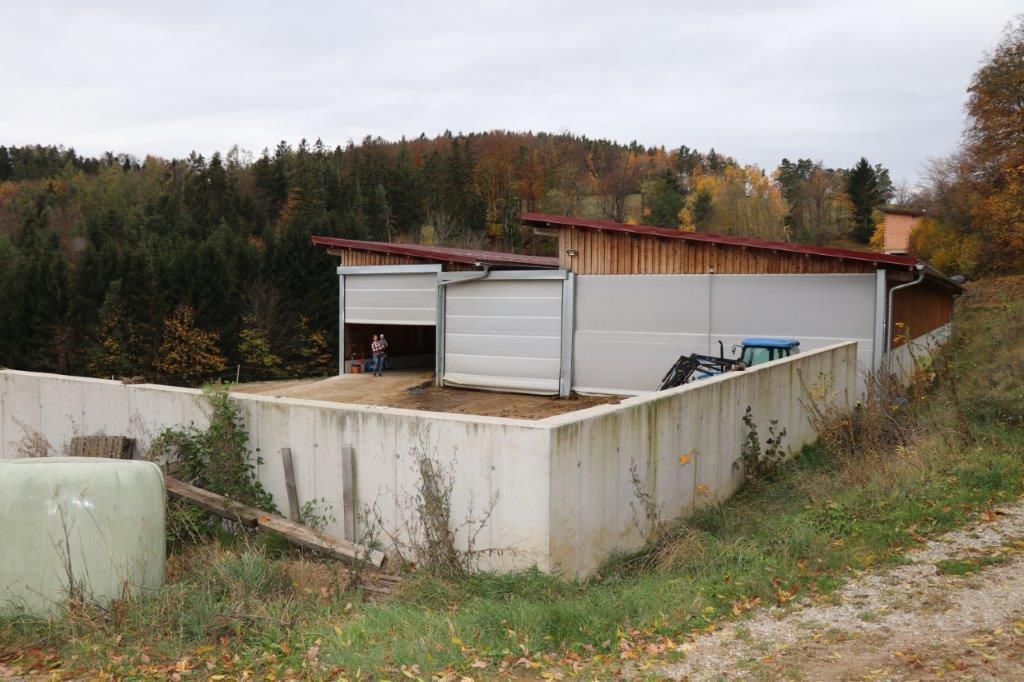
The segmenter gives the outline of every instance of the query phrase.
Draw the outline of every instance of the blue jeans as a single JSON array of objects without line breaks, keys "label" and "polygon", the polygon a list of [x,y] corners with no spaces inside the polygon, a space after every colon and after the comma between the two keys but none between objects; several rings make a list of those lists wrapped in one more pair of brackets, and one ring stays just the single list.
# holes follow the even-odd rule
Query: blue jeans
[{"label": "blue jeans", "polygon": [[373,372],[374,376],[381,376],[383,372],[384,366],[384,361],[385,355],[382,353],[375,353],[373,356],[374,370]]}]

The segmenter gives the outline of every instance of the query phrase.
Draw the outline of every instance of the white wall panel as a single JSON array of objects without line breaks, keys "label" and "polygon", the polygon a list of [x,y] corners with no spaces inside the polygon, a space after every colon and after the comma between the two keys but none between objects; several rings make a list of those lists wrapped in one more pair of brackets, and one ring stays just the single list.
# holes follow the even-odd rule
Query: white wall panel
[{"label": "white wall panel", "polygon": [[864,367],[870,367],[874,326],[875,274],[810,274],[806,275],[674,275],[578,276],[573,387],[580,391],[633,393],[654,390],[666,371],[679,356],[694,353],[718,355],[720,340],[728,357],[733,356],[732,347],[750,336],[794,337],[800,341],[803,352],[847,340],[858,340],[859,360]]},{"label": "white wall panel", "polygon": [[578,275],[576,282],[576,330],[574,342],[573,388],[585,392],[638,392],[654,390],[665,372],[681,354],[708,352],[708,277],[703,275],[653,275],[631,276]]},{"label": "white wall panel", "polygon": [[715,275],[713,283],[712,339],[724,341],[728,356],[732,346],[751,336],[768,336],[791,337],[799,340],[803,352],[850,340],[858,341],[858,358],[860,367],[871,368],[874,332],[875,274],[808,274],[803,275]]},{"label": "white wall panel", "polygon": [[436,324],[436,291],[437,273],[402,273],[398,274],[359,274],[345,275],[345,323],[403,324],[408,325],[427,325],[432,326]]},{"label": "white wall panel", "polygon": [[561,300],[563,281],[559,279],[525,279],[521,280],[483,280],[449,285],[446,289],[444,382],[449,385],[557,394],[559,386],[561,339]]}]

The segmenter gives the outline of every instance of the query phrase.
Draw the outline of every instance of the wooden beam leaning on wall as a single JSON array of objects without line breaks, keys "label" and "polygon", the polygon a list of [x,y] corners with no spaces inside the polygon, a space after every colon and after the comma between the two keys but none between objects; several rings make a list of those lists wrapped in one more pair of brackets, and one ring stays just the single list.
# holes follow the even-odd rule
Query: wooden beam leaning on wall
[{"label": "wooden beam leaning on wall", "polygon": [[386,558],[384,553],[352,542],[336,538],[283,518],[270,515],[257,509],[239,503],[171,477],[165,477],[165,487],[171,496],[188,501],[203,509],[226,519],[275,534],[298,546],[347,562],[363,562],[378,568],[383,566]]}]

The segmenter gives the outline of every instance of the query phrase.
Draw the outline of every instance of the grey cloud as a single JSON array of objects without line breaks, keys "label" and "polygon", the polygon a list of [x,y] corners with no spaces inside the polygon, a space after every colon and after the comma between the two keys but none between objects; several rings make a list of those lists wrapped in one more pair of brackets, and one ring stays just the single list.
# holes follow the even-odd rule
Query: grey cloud
[{"label": "grey cloud", "polygon": [[524,2],[511,3],[463,2],[350,2],[6,3],[0,10],[0,93],[0,144],[63,143],[86,153],[117,151],[182,156],[194,149],[205,154],[237,144],[256,152],[282,139],[321,138],[331,146],[372,134],[389,138],[496,128],[561,131],[656,145],[711,147],[770,169],[784,156],[823,159],[827,164],[849,166],[861,155],[890,166],[895,177],[916,178],[927,158],[949,152],[960,137],[966,84],[982,56],[1021,4],[1002,0],[971,2],[645,2]]}]

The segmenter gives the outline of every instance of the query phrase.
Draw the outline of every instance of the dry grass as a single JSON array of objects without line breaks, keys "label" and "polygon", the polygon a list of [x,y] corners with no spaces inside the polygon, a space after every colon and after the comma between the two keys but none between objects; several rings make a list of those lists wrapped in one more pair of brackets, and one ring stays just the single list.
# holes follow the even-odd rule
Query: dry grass
[{"label": "dry grass", "polygon": [[1017,498],[1024,489],[1024,391],[1019,355],[1024,347],[1024,300],[959,310],[956,332],[939,361],[924,370],[910,393],[887,389],[855,416],[827,415],[826,438],[788,463],[775,480],[744,490],[723,505],[704,508],[673,524],[646,550],[613,559],[588,581],[565,580],[531,571],[509,575],[471,573],[458,579],[413,573],[399,598],[367,605],[333,568],[246,544],[193,549],[172,558],[170,582],[159,594],[118,605],[106,613],[88,611],[47,622],[0,618],[0,664],[38,670],[56,666],[70,674],[104,668],[113,676],[159,676],[185,658],[206,674],[305,677],[420,677],[447,672],[493,677],[502,669],[522,671],[555,661],[603,654],[610,669],[595,669],[594,677],[614,676],[623,640],[656,642],[704,629],[758,604],[785,603],[805,595],[822,599],[857,571],[870,566],[899,563],[904,552],[929,537],[961,525],[1000,502]]}]

